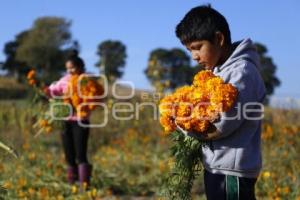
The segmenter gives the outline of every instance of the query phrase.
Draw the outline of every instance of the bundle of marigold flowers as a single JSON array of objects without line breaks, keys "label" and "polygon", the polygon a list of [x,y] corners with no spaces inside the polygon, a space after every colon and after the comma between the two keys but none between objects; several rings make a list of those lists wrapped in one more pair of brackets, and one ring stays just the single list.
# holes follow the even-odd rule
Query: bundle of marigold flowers
[{"label": "bundle of marigold flowers", "polygon": [[206,131],[209,127],[212,121],[216,120],[221,112],[227,112],[233,105],[237,95],[237,91],[235,87],[230,84],[225,84],[223,80],[220,77],[216,76],[209,70],[205,70],[198,73],[195,77],[191,86],[185,86],[178,89],[172,94],[168,95],[161,100],[160,105],[160,122],[167,133],[175,131],[177,125],[187,131],[200,133]]},{"label": "bundle of marigold flowers", "polygon": [[101,84],[95,79],[91,77],[83,75],[72,75],[70,79],[64,100],[64,103],[72,105],[72,106],[77,114],[80,118],[84,118],[88,116],[91,111],[95,109],[96,105],[92,104],[101,101],[101,96],[103,95],[104,91],[104,90]]},{"label": "bundle of marigold flowers", "polygon": [[53,121],[51,117],[48,104],[51,103],[50,99],[45,92],[43,87],[40,85],[45,85],[42,81],[38,79],[37,75],[35,70],[31,69],[27,74],[26,79],[27,77],[28,84],[32,87],[33,93],[32,100],[31,102],[35,109],[33,109],[34,117],[35,119],[36,117],[36,121],[33,125],[33,128],[37,130],[35,137],[42,133],[46,133],[48,134],[52,132],[53,130],[53,125],[54,127]]},{"label": "bundle of marigold flowers", "polygon": [[[182,129],[185,131],[197,134],[205,133],[211,127],[213,121],[214,121],[219,117],[220,113],[228,111],[233,105],[237,96],[237,89],[230,84],[226,84],[221,78],[216,76],[209,70],[198,72],[195,77],[191,86],[185,86],[178,89],[172,94],[165,96],[161,101],[159,106],[161,115],[160,122],[171,138],[173,142],[170,151],[175,161],[170,173],[166,177],[162,193],[170,199],[188,200],[192,199],[191,192],[194,180],[201,170],[201,157],[202,147],[206,143],[193,137],[187,137],[182,133]],[[179,125],[180,129],[176,129]]]},{"label": "bundle of marigold flowers", "polygon": [[31,86],[35,93],[35,95],[33,99],[34,103],[35,102],[42,100],[45,100],[46,96],[45,92],[44,91],[45,85],[37,76],[36,70],[32,69],[27,73],[26,77],[27,79],[27,83]]}]

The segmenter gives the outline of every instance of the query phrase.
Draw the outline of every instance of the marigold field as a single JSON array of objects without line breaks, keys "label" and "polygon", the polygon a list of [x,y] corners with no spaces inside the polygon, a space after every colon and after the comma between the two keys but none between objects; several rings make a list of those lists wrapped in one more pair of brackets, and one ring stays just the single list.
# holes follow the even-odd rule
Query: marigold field
[{"label": "marigold field", "polygon": [[[107,127],[99,128],[92,128],[89,143],[89,158],[94,168],[91,187],[87,192],[79,193],[77,185],[66,185],[65,163],[61,145],[59,129],[54,129],[50,134],[42,134],[36,137],[32,126],[34,122],[33,113],[34,108],[26,100],[12,101],[0,101],[0,141],[14,148],[19,153],[19,158],[15,158],[0,148],[0,199],[28,199],[32,200],[39,199],[113,199],[160,199],[160,191],[163,179],[167,176],[173,162],[169,155],[168,149],[171,141],[164,135],[158,119],[153,119],[153,110],[150,106],[139,107],[139,120],[121,121],[116,120],[109,114]],[[300,111],[292,110],[286,110],[266,108],[263,126],[263,169],[256,187],[257,199],[300,199],[300,136]],[[205,199],[201,175],[193,186],[193,199]],[[103,111],[97,109],[91,118],[93,122],[103,118]],[[115,99],[107,99],[106,102],[109,108],[115,103]],[[134,98],[132,102],[138,102],[141,100]]]}]

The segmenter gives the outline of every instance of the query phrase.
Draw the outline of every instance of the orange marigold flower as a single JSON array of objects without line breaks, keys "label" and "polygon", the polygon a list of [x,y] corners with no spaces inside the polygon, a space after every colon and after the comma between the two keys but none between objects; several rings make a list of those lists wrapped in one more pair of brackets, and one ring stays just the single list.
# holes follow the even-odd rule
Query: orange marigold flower
[{"label": "orange marigold flower", "polygon": [[43,127],[49,126],[47,125],[49,124],[47,120],[41,119],[39,122],[40,126]]},{"label": "orange marigold flower", "polygon": [[96,106],[94,105],[89,105],[89,109],[92,110],[94,110]]},{"label": "orange marigold flower", "polygon": [[84,118],[88,116],[88,112],[84,111],[81,111],[77,112],[77,114],[80,118]]},{"label": "orange marigold flower", "polygon": [[34,79],[36,74],[35,70],[30,70],[27,74],[27,79]]},{"label": "orange marigold flower", "polygon": [[202,71],[201,71],[195,75],[193,82],[193,85],[197,87],[202,85],[203,84],[209,79],[215,75],[209,70],[204,70]]},{"label": "orange marigold flower", "polygon": [[51,126],[47,126],[45,129],[46,133],[51,133],[53,129]]},{"label": "orange marigold flower", "polygon": [[28,81],[29,85],[33,85],[32,86],[36,84],[36,80],[32,79],[29,79]]},{"label": "orange marigold flower", "polygon": [[160,118],[160,122],[164,128],[165,132],[168,133],[174,131],[175,131],[176,127],[175,122],[174,124],[174,120],[172,120],[172,118],[165,116],[163,116]]}]

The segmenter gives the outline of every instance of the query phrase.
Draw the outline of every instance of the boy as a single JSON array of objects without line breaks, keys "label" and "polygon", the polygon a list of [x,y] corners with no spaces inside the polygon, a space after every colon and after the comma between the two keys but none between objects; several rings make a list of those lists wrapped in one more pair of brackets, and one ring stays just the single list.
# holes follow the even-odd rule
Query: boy
[{"label": "boy", "polygon": [[258,108],[262,108],[262,104],[265,94],[265,86],[257,68],[260,68],[259,58],[254,45],[250,39],[246,39],[236,43],[232,43],[228,24],[225,18],[217,11],[208,6],[200,6],[194,8],[188,12],[176,28],[176,35],[192,54],[192,58],[207,70],[212,70],[214,74],[221,77],[226,83],[230,83],[238,89],[238,96],[235,105],[230,111],[221,114],[220,119],[212,123],[214,128],[203,139],[208,143],[202,149],[203,154],[204,176],[204,182],[207,200],[238,199],[244,200],[251,199],[255,199],[255,184],[262,165],[260,141],[261,143],[261,117],[258,112]]}]

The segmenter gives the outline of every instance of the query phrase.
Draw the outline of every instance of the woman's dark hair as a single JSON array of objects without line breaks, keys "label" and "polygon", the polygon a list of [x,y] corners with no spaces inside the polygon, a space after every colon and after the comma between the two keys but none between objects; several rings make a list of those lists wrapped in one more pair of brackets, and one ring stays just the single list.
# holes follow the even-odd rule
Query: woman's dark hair
[{"label": "woman's dark hair", "polygon": [[188,12],[176,27],[176,35],[184,45],[191,42],[198,40],[207,40],[213,43],[215,37],[215,33],[218,31],[222,33],[225,39],[225,43],[229,45],[231,44],[231,38],[229,26],[224,16],[214,9],[209,5],[202,5],[204,6],[199,6],[192,9]]},{"label": "woman's dark hair", "polygon": [[83,59],[82,59],[77,55],[79,54],[77,50],[73,50],[69,53],[69,57],[68,55],[66,62],[70,61],[76,68],[80,70],[80,72],[84,72],[85,70],[85,65]]}]

